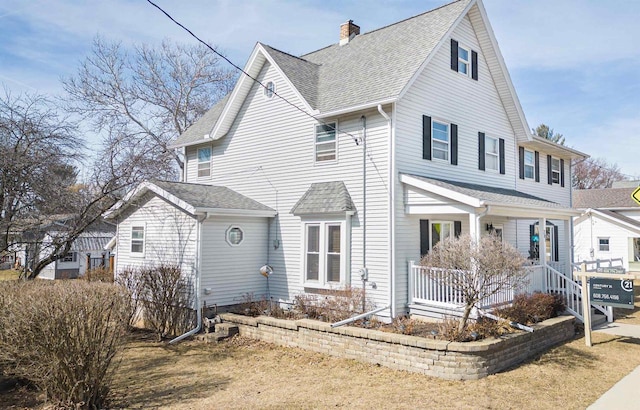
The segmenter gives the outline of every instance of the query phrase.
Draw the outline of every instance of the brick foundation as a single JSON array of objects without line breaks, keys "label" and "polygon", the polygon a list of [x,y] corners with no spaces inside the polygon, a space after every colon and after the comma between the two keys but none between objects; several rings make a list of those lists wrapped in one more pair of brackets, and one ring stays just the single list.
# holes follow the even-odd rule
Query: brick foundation
[{"label": "brick foundation", "polygon": [[223,321],[237,324],[241,335],[284,346],[301,348],[312,351],[384,366],[394,369],[420,373],[445,379],[458,380],[479,379],[508,368],[529,358],[555,345],[573,338],[575,317],[566,316],[550,319],[534,326],[534,333],[514,333],[498,339],[488,339],[475,342],[450,342],[414,336],[410,336],[348,326],[333,328],[327,323],[306,319],[293,321],[266,317],[250,317],[227,313],[221,315]]}]

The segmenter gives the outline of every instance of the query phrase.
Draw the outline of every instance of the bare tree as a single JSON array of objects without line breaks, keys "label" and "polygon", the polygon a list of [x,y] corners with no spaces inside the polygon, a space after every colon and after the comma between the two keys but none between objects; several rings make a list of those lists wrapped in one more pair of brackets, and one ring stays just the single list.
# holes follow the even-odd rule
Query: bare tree
[{"label": "bare tree", "polygon": [[450,287],[452,291],[462,296],[464,310],[458,326],[458,331],[463,332],[473,308],[478,306],[480,302],[487,298],[511,288],[518,289],[525,283],[526,277],[523,265],[525,261],[524,257],[508,243],[504,243],[495,235],[483,236],[478,243],[468,235],[463,235],[458,238],[440,242],[421,261],[421,265],[433,268],[443,268],[443,273],[438,280]]},{"label": "bare tree", "polygon": [[574,189],[588,189],[611,188],[613,182],[625,180],[628,178],[620,172],[620,168],[615,164],[611,164],[602,158],[587,158],[589,159],[575,163],[573,168],[572,177],[572,184]]},{"label": "bare tree", "polygon": [[131,53],[118,42],[111,42],[96,36],[92,52],[81,65],[76,76],[63,80],[63,85],[68,95],[68,106],[71,111],[79,114],[91,123],[93,130],[106,136],[105,156],[115,164],[131,163],[135,158],[136,171],[155,177],[174,180],[177,168],[182,169],[184,165],[181,156],[169,147],[169,143],[182,133],[206,112],[215,103],[231,90],[235,77],[234,73],[220,67],[219,58],[204,46],[174,44],[166,39],[159,48],[146,45],[135,47]]},{"label": "bare tree", "polygon": [[[83,141],[77,137],[77,128],[69,118],[59,113],[51,102],[42,96],[25,94],[14,97],[8,90],[0,99],[0,253],[19,246],[29,248],[29,259],[25,265],[29,270],[22,273],[29,278],[35,278],[43,268],[69,251],[73,242],[90,226],[100,220],[101,214],[115,203],[125,189],[139,181],[139,176],[130,170],[135,167],[121,167],[117,164],[96,160],[96,172],[88,180],[78,184],[76,168],[83,160]],[[46,228],[51,238],[45,245],[42,241]],[[54,231],[48,228],[57,223]]]},{"label": "bare tree", "polygon": [[537,136],[548,139],[552,141],[561,145],[565,145],[565,140],[564,135],[553,132],[555,131],[545,124],[540,124],[539,126],[532,130]]}]

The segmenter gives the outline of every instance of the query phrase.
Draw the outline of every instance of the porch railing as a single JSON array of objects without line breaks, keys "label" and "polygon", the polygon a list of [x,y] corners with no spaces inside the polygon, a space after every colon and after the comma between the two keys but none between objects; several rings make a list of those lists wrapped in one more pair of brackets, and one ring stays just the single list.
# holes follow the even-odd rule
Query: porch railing
[{"label": "porch railing", "polygon": [[589,261],[585,260],[581,262],[572,263],[572,267],[574,271],[580,270],[583,263],[586,265],[586,272],[595,272],[599,268],[607,268],[622,267],[624,266],[624,262],[623,258],[612,258],[610,259],[598,259]]},{"label": "porch railing", "polygon": [[[470,272],[459,270],[448,270],[443,268],[429,267],[417,265],[413,261],[409,261],[409,287],[410,303],[423,304],[447,305],[453,307],[459,307],[464,305],[464,296],[458,285],[457,285],[464,275],[468,275]],[[531,280],[523,287],[517,288],[511,287],[499,291],[488,297],[483,299],[480,303],[480,308],[490,308],[511,302],[516,294],[529,292],[533,291],[531,287]],[[537,267],[527,267],[529,274],[535,274]],[[502,282],[504,279],[496,278],[496,283]]]}]

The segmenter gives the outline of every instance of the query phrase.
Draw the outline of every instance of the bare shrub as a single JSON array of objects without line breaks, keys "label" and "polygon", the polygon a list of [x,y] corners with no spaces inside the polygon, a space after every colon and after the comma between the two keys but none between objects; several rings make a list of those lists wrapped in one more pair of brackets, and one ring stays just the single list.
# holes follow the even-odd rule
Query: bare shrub
[{"label": "bare shrub", "polygon": [[114,283],[114,276],[112,272],[107,268],[101,267],[96,267],[98,268],[88,269],[82,277],[81,275],[81,279],[91,282],[97,282]]},{"label": "bare shrub", "polygon": [[495,235],[483,236],[478,243],[467,234],[454,239],[442,241],[435,246],[433,250],[421,260],[421,264],[428,267],[434,267],[446,269],[442,281],[453,291],[462,295],[464,306],[464,312],[458,323],[457,333],[463,334],[470,315],[474,307],[479,307],[480,302],[485,299],[511,288],[518,289],[524,284],[526,277],[523,265],[525,259],[519,252],[508,243],[504,243]]},{"label": "bare shrub", "polygon": [[102,408],[104,404],[115,367],[114,357],[122,345],[127,323],[127,314],[124,308],[126,296],[118,287],[108,284],[73,281],[55,282],[31,281],[0,284],[0,359],[5,374],[29,380],[46,393],[49,400],[62,407],[85,408]]},{"label": "bare shrub", "polygon": [[128,323],[130,328],[134,327],[139,321],[141,319],[140,302],[139,304],[140,296],[140,290],[142,283],[140,280],[139,275],[136,269],[128,268],[117,274],[113,282],[120,287],[129,296],[125,302],[125,307],[127,311]]},{"label": "bare shrub", "polygon": [[306,317],[320,320],[328,322],[337,322],[351,317],[362,312],[362,305],[363,297],[365,300],[365,310],[369,311],[375,308],[374,304],[366,298],[364,291],[361,289],[348,286],[341,289],[330,290],[321,295],[316,295],[302,294],[295,297],[294,308],[298,313]]},{"label": "bare shrub", "polygon": [[145,324],[156,333],[158,340],[171,335],[178,335],[186,332],[192,327],[195,320],[195,313],[193,303],[193,289],[191,281],[183,275],[179,266],[163,264],[156,267],[144,267],[133,273],[139,279],[139,287],[137,288],[138,300],[142,309]]},{"label": "bare shrub", "polygon": [[556,316],[565,310],[566,306],[563,298],[559,295],[540,293],[536,293],[529,295],[522,294],[515,297],[511,305],[496,309],[495,314],[506,319],[525,324],[530,324],[537,323]]}]

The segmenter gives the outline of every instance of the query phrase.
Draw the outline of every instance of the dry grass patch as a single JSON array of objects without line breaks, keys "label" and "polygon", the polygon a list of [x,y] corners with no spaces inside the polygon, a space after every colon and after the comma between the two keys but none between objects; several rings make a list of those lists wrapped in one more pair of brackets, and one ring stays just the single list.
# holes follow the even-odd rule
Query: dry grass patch
[{"label": "dry grass patch", "polygon": [[221,408],[415,408],[420,403],[433,408],[478,409],[535,409],[585,408],[640,363],[640,341],[597,333],[593,335],[595,346],[587,349],[583,337],[553,349],[520,367],[476,381],[448,381],[327,356],[292,348],[284,348],[242,337],[217,345],[188,342],[175,347],[146,340],[131,341],[123,355],[121,367],[112,392],[111,403],[114,407],[141,408],[185,408],[198,409]]},{"label": "dry grass patch", "polygon": [[12,269],[8,269],[10,270],[0,270],[0,281],[17,280],[19,277],[20,272]]}]

